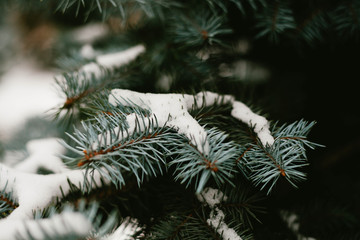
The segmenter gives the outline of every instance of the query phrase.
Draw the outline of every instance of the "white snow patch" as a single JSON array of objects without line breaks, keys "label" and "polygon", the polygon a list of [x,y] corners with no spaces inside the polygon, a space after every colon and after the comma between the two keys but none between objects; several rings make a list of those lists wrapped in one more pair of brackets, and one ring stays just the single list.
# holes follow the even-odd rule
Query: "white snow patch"
[{"label": "white snow patch", "polygon": [[257,135],[261,142],[264,146],[270,146],[274,143],[274,139],[269,129],[269,122],[262,116],[256,114],[252,112],[250,108],[248,107],[243,103],[238,101],[234,101],[233,104],[233,109],[231,113],[232,116],[237,119],[241,121],[254,128],[254,131]]},{"label": "white snow patch", "polygon": [[163,74],[157,81],[154,86],[162,91],[166,91],[165,92],[169,91],[170,87],[174,80],[172,76],[168,74]]},{"label": "white snow patch", "polygon": [[103,23],[91,23],[93,24],[88,24],[84,26],[78,28],[74,30],[70,33],[74,40],[78,42],[86,44],[90,44],[103,37],[109,34],[110,32],[108,27]]},{"label": "white snow patch", "polygon": [[129,63],[142,53],[146,51],[144,45],[140,44],[123,51],[101,55],[97,57],[96,58],[97,63],[104,67],[109,68],[119,67],[121,66]]},{"label": "white snow patch", "polygon": [[60,139],[56,138],[47,138],[43,139],[38,139],[29,141],[26,145],[27,150],[30,156],[13,167],[17,170],[24,172],[32,173],[36,173],[40,167],[50,170],[55,173],[59,173],[64,172],[69,170],[63,162],[59,156],[61,154],[65,154],[66,150],[64,146],[60,143]]},{"label": "white snow patch", "polygon": [[227,196],[223,196],[225,195],[219,190],[208,187],[209,188],[205,188],[200,194],[197,194],[197,197],[199,201],[207,204],[210,208],[214,208],[217,204],[221,203],[222,200],[227,200]]},{"label": "white snow patch", "polygon": [[[79,81],[83,81],[85,78],[89,78],[93,76],[98,77],[102,77],[106,70],[111,70],[115,68],[120,67],[129,63],[135,59],[141,54],[146,51],[144,45],[140,44],[122,51],[100,55],[95,58],[95,62],[93,62],[83,65],[78,71],[73,74],[78,74]],[[90,48],[91,46],[85,45],[82,50],[82,54],[86,56],[87,55],[91,56],[91,55],[95,54]],[[55,78],[65,80],[62,75]]]},{"label": "white snow patch", "polygon": [[0,82],[0,109],[1,113],[0,122],[0,139],[5,140],[9,139],[15,131],[22,128],[28,119],[35,117],[47,117],[46,111],[47,111],[63,101],[56,92],[54,88],[54,72],[41,70],[31,60],[23,59],[5,73]]},{"label": "white snow patch", "polygon": [[145,51],[145,47],[143,45],[139,45],[132,47],[123,51],[96,56],[96,63],[90,63],[83,66],[79,69],[79,73],[89,77],[89,76],[93,75],[97,77],[99,77],[104,73],[104,69],[111,69],[125,65],[129,63],[135,59],[138,56]]},{"label": "white snow patch", "polygon": [[93,45],[87,44],[85,44],[85,46],[84,44],[80,50],[80,52],[81,56],[87,59],[91,59],[95,57],[96,56],[96,52],[92,46]]}]

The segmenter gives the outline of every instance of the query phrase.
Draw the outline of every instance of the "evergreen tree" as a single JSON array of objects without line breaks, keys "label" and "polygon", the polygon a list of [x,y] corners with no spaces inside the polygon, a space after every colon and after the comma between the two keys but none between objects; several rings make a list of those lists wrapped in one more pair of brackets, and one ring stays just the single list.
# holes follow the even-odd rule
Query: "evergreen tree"
[{"label": "evergreen tree", "polygon": [[[360,4],[356,1],[300,1],[232,0],[181,1],[171,0],[152,1],[126,0],[112,0],[8,1],[4,0],[0,3],[3,16],[17,13],[17,23],[22,32],[24,48],[47,68],[55,68],[60,74],[55,76],[59,94],[63,96],[63,102],[48,111],[53,120],[36,119],[14,142],[29,155],[24,160],[11,167],[0,164],[0,239],[124,239],[124,232],[129,232],[129,239],[302,239],[309,237],[319,239],[355,239],[360,236],[356,228],[359,218],[337,202],[324,204],[323,198],[313,199],[312,203],[291,205],[289,194],[301,195],[301,191],[289,190],[289,186],[296,188],[306,180],[309,165],[307,150],[322,146],[307,137],[315,124],[314,117],[308,114],[298,118],[282,115],[279,107],[287,104],[276,102],[275,94],[295,94],[300,87],[293,78],[278,85],[273,81],[285,67],[283,57],[296,61],[327,44],[333,47],[344,41],[356,41],[360,32]],[[325,213],[335,220],[319,230],[307,223],[314,212]],[[335,235],[326,230],[333,226],[340,231]],[[38,123],[36,137],[28,133]],[[4,51],[0,59],[6,59],[10,54]],[[17,148],[13,145],[4,144],[5,148]]]}]

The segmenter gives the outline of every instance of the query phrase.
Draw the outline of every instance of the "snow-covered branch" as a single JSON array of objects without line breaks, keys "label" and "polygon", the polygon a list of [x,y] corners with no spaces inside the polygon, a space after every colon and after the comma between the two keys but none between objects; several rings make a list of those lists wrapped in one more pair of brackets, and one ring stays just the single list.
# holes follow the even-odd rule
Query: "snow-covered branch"
[{"label": "snow-covered branch", "polygon": [[[34,210],[42,209],[46,207],[54,200],[62,197],[62,193],[65,194],[69,193],[70,188],[68,180],[77,185],[82,185],[86,181],[92,181],[96,183],[92,186],[101,185],[101,176],[99,172],[95,171],[90,174],[86,174],[85,170],[73,170],[57,174],[41,175],[29,173],[25,173],[8,167],[0,163],[0,189],[4,189],[7,183],[7,191],[12,191],[15,198],[19,205],[8,217],[8,219],[22,219],[31,218]],[[61,193],[60,187],[62,189]]]},{"label": "snow-covered branch", "polygon": [[0,240],[19,239],[35,239],[39,240],[44,239],[64,237],[71,235],[74,235],[78,237],[84,237],[88,235],[92,229],[92,224],[83,214],[74,212],[63,212],[63,213],[54,215],[50,218],[46,219],[36,219],[38,220],[29,219],[25,220],[21,219],[12,219],[8,218],[0,221]]},{"label": "snow-covered branch", "polygon": [[264,146],[269,146],[273,145],[274,141],[274,139],[269,129],[269,123],[266,119],[265,117],[256,114],[252,112],[250,108],[248,107],[243,103],[238,101],[234,101],[232,106],[233,108],[231,114],[233,117],[241,121],[254,128],[254,131],[261,142]]},{"label": "snow-covered branch", "polygon": [[224,240],[242,240],[242,238],[238,235],[234,229],[228,227],[228,225],[224,222],[225,216],[224,212],[217,207],[216,205],[220,204],[222,201],[227,199],[227,198],[220,190],[214,189],[209,187],[209,188],[204,189],[200,194],[196,194],[199,201],[207,205],[211,208],[210,218],[206,222],[215,229],[221,235]]},{"label": "snow-covered branch", "polygon": [[120,67],[129,63],[132,61],[142,53],[145,52],[145,46],[140,44],[125,50],[113,53],[106,54],[97,56],[94,62],[85,65],[79,69],[79,75],[84,74],[82,75],[90,77],[93,75],[99,77],[104,73],[104,69],[110,70],[114,68]]},{"label": "snow-covered branch", "polygon": [[[209,152],[209,145],[205,129],[187,112],[194,107],[209,106],[218,103],[231,103],[233,108],[232,116],[254,128],[255,133],[257,133],[258,137],[264,146],[271,146],[274,141],[269,129],[269,123],[265,118],[254,113],[244,104],[235,100],[233,96],[229,95],[221,95],[211,92],[201,92],[194,96],[186,94],[163,94],[141,93],[124,89],[113,89],[109,97],[109,102],[114,105],[121,105],[126,106],[134,104],[149,110],[155,115],[160,126],[168,126],[183,134],[189,139],[193,145],[197,146],[198,150],[207,156]],[[131,125],[133,123],[127,122]]]}]

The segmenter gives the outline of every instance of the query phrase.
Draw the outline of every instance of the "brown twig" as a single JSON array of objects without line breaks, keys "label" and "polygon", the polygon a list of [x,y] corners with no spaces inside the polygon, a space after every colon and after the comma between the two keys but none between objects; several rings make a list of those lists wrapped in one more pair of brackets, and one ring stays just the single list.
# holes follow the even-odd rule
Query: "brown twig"
[{"label": "brown twig", "polygon": [[286,175],[285,170],[282,168],[281,167],[276,161],[272,155],[267,152],[266,153],[266,154],[273,162],[278,169],[281,175],[285,177]]},{"label": "brown twig", "polygon": [[207,170],[208,169],[209,169],[213,171],[214,172],[218,172],[219,169],[218,168],[215,164],[217,161],[216,159],[214,162],[212,162],[205,157],[193,144],[189,143],[190,146],[194,148],[198,153],[199,151],[199,153],[204,161],[204,163],[199,163],[201,164],[205,164]]},{"label": "brown twig", "polygon": [[236,159],[236,164],[245,156],[246,152],[247,152],[252,149],[253,146],[249,146],[241,155],[240,157]]},{"label": "brown twig", "polygon": [[91,162],[93,157],[94,157],[98,155],[102,155],[119,150],[124,148],[129,145],[140,142],[141,141],[153,138],[157,136],[163,132],[155,132],[155,133],[145,136],[136,140],[132,139],[129,141],[128,142],[116,145],[104,150],[102,149],[98,151],[94,151],[88,152],[87,150],[83,150],[84,156],[78,163],[77,166],[80,167],[86,164]]}]

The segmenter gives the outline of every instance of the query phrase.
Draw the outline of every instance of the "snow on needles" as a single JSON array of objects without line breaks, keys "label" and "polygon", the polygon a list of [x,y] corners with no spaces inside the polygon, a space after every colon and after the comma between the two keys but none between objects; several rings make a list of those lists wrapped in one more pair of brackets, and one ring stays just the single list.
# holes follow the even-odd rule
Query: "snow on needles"
[{"label": "snow on needles", "polygon": [[93,75],[99,78],[103,73],[105,69],[111,69],[125,65],[132,61],[142,53],[146,51],[144,45],[139,44],[123,51],[101,55],[97,56],[94,62],[87,64],[83,66],[79,69],[79,77],[84,76],[90,77]]},{"label": "snow on needles", "polygon": [[[220,95],[209,91],[197,93],[195,96],[186,94],[163,94],[143,93],[122,89],[113,89],[109,97],[109,102],[114,105],[120,105],[128,106],[134,103],[143,108],[150,110],[156,117],[159,126],[168,126],[183,134],[197,147],[199,151],[206,155],[209,153],[209,145],[205,129],[187,112],[194,107],[209,106],[218,103],[225,103],[232,104],[233,108],[231,114],[233,117],[245,123],[253,128],[259,139],[264,146],[270,146],[274,143],[274,139],[270,133],[268,121],[263,117],[254,113],[243,103],[235,100],[234,96],[228,95]],[[123,51],[102,55],[96,57],[96,63],[90,63],[83,66],[79,71],[79,76],[101,76],[103,69],[112,69],[126,64],[132,61],[145,51],[145,47],[140,44]],[[127,121],[130,126],[128,135],[136,129],[136,124],[137,114],[131,114],[127,117]]]},{"label": "snow on needles", "polygon": [[245,123],[254,128],[254,131],[257,135],[261,142],[264,146],[268,145],[270,146],[274,143],[274,139],[269,129],[269,124],[267,120],[262,116],[256,114],[251,111],[246,105],[241,102],[237,101],[233,101],[233,109],[231,113],[232,116],[237,119],[240,120]]},{"label": "snow on needles", "polygon": [[[209,145],[205,129],[187,112],[194,107],[199,108],[203,106],[209,106],[218,103],[231,103],[233,108],[231,115],[235,118],[245,123],[254,128],[254,130],[261,142],[265,146],[271,146],[274,140],[269,129],[269,123],[265,118],[254,113],[244,104],[235,100],[233,96],[229,95],[221,95],[211,92],[201,92],[195,95],[181,94],[163,94],[141,93],[124,89],[113,89],[109,97],[109,102],[113,105],[119,105],[128,106],[132,104],[136,104],[140,107],[150,110],[152,114],[156,116],[159,126],[168,126],[185,135],[203,154],[208,155],[209,151]],[[128,124],[130,125],[129,134],[136,128],[136,114],[130,114],[127,118]]]},{"label": "snow on needles", "polygon": [[211,209],[210,217],[207,221],[207,223],[215,229],[221,235],[224,240],[242,240],[242,238],[238,235],[234,229],[228,227],[226,223],[224,222],[225,216],[224,212],[217,207],[216,205],[222,203],[220,202],[227,199],[227,198],[220,190],[211,188],[210,187],[205,189],[201,192],[201,193],[197,195],[198,200],[203,203],[208,205]]}]

